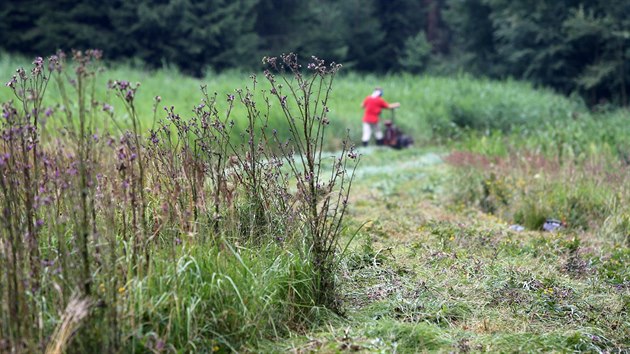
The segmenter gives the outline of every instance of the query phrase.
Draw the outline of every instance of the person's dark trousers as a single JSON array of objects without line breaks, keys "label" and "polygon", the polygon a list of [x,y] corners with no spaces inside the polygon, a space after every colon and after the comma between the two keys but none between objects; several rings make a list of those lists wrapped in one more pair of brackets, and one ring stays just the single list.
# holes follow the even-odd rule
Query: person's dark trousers
[{"label": "person's dark trousers", "polygon": [[384,142],[383,139],[377,139],[376,141],[376,145],[380,146],[383,145]]},{"label": "person's dark trousers", "polygon": [[362,144],[364,147],[367,147],[369,142],[367,141],[363,141]]}]

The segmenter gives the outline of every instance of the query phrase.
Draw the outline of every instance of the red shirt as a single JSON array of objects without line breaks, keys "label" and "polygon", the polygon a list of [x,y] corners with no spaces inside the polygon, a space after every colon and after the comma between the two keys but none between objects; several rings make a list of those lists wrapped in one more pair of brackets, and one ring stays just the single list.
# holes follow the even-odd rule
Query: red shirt
[{"label": "red shirt", "polygon": [[363,122],[373,124],[378,123],[380,114],[383,108],[387,108],[389,105],[385,100],[380,97],[375,97],[369,96],[364,99],[362,106],[365,110],[363,118]]}]

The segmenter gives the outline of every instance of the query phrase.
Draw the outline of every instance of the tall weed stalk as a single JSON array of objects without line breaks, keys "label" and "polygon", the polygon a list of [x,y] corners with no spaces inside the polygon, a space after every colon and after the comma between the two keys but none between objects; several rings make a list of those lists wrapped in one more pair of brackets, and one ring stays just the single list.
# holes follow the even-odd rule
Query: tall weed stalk
[{"label": "tall weed stalk", "polygon": [[42,309],[37,300],[41,295],[41,282],[40,229],[43,221],[39,218],[40,190],[40,166],[42,155],[39,145],[39,133],[43,99],[50,77],[50,70],[46,68],[42,58],[36,58],[29,74],[21,67],[6,85],[14,92],[17,104],[11,101],[2,105],[2,143],[0,161],[0,187],[3,202],[2,223],[2,243],[0,257],[0,267],[5,270],[5,286],[2,286],[3,306],[3,324],[0,328],[0,336],[11,338],[32,337],[42,339]]},{"label": "tall weed stalk", "polygon": [[[265,75],[271,86],[270,95],[275,98],[280,105],[290,132],[291,144],[287,145],[275,135],[276,141],[296,181],[299,198],[304,207],[303,216],[307,226],[306,234],[311,250],[313,266],[316,271],[315,290],[319,304],[335,308],[335,286],[334,277],[336,252],[342,229],[342,222],[347,208],[348,198],[357,160],[357,155],[348,137],[343,143],[342,151],[329,159],[325,157],[323,147],[326,128],[330,123],[328,116],[329,110],[328,103],[335,75],[342,66],[334,63],[327,66],[324,61],[314,57],[307,67],[308,73],[304,73],[296,55],[289,54],[276,58],[264,58],[270,69],[265,71]],[[274,75],[271,70],[278,72],[278,76]],[[327,159],[330,165],[326,168]]]}]

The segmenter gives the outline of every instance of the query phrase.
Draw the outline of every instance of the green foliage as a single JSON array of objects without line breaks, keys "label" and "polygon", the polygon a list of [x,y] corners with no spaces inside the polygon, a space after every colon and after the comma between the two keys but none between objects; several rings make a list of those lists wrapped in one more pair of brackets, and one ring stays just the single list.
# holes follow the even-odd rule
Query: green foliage
[{"label": "green foliage", "polygon": [[374,39],[376,46],[372,46],[376,52],[371,55],[376,60],[372,60],[361,67],[361,69],[380,72],[387,71],[400,71],[398,59],[404,52],[405,41],[422,31],[427,29],[426,24],[427,4],[434,1],[424,2],[409,0],[394,0],[389,2],[374,1],[375,9],[373,15],[380,23],[379,27],[382,32],[382,41],[378,42],[378,37]]},{"label": "green foliage", "polygon": [[479,131],[487,134],[494,130],[508,132],[520,129],[526,134],[539,131],[540,127],[547,122],[557,122],[562,125],[573,112],[582,112],[584,109],[579,102],[570,101],[565,98],[543,90],[533,90],[531,86],[522,82],[506,81],[496,85],[491,81],[479,80],[464,75],[458,78],[458,84],[451,87],[445,84],[451,80],[438,78],[428,78],[425,89],[427,100],[420,104],[421,108],[428,111],[427,119],[436,135],[446,137],[457,137],[467,130]]},{"label": "green foliage", "polygon": [[414,36],[409,38],[405,41],[401,57],[399,59],[400,65],[408,72],[416,74],[421,72],[425,69],[431,54],[431,44],[427,41],[425,33],[422,31]]},{"label": "green foliage", "polygon": [[444,17],[454,35],[453,41],[453,45],[455,52],[454,56],[460,56],[461,64],[468,72],[495,77],[505,72],[505,64],[500,62],[495,48],[494,29],[490,16],[492,9],[484,0],[470,0],[466,1],[452,0],[447,1],[448,7],[444,12]]},{"label": "green foliage", "polygon": [[571,70],[565,61],[571,46],[564,41],[562,32],[558,31],[564,18],[560,15],[566,8],[570,1],[558,1],[551,3],[543,1],[535,1],[531,4],[517,3],[500,0],[490,0],[486,2],[493,8],[490,16],[495,30],[494,34],[497,44],[497,52],[501,59],[509,64],[510,69],[506,74],[529,79],[537,83],[543,83],[566,90],[569,86],[570,75],[566,73]]},{"label": "green foliage", "polygon": [[292,33],[304,33],[308,31],[309,27],[314,26],[315,19],[310,16],[311,7],[309,3],[286,0],[260,0],[256,6],[256,10],[257,16],[255,24],[255,30],[258,34],[261,42],[259,46],[262,55],[266,56],[295,51],[299,53],[304,41],[301,36],[292,35]]},{"label": "green foliage", "polygon": [[146,0],[137,2],[119,1],[111,10],[111,22],[115,29],[115,36],[129,39],[116,44],[111,50],[114,57],[136,57],[153,67],[159,67],[166,63],[175,65],[188,73],[200,76],[208,66],[218,70],[237,66],[234,58],[239,58],[239,68],[251,68],[258,61],[253,58],[247,60],[247,55],[255,54],[257,36],[252,32],[254,24],[253,10],[256,2],[251,0],[241,0],[228,3],[214,0],[198,1],[181,0],[164,2]]},{"label": "green foliage", "polygon": [[570,43],[576,48],[583,48],[587,46],[597,47],[599,52],[586,54],[592,59],[580,68],[580,73],[575,79],[579,90],[584,93],[592,100],[602,97],[613,97],[619,104],[628,105],[628,75],[625,63],[628,59],[628,54],[626,48],[630,43],[630,36],[629,27],[630,23],[626,17],[630,10],[630,4],[623,2],[612,4],[597,2],[591,6],[572,8],[570,15],[563,24],[563,28],[566,32]]},{"label": "green foliage", "polygon": [[343,61],[338,61],[350,69],[369,71],[376,67],[387,66],[392,66],[394,63],[387,61],[383,58],[383,46],[386,35],[383,31],[383,26],[382,21],[378,16],[377,2],[373,0],[351,0],[341,2],[341,7],[343,15],[335,25],[336,29],[339,25],[347,31],[344,40],[347,46],[347,55]]},{"label": "green foliage", "polygon": [[464,65],[470,65],[473,72],[499,77],[510,76],[553,87],[564,93],[580,92],[590,104],[599,104],[601,100],[612,100],[623,105],[627,104],[628,72],[624,64],[627,60],[627,48],[630,43],[627,17],[630,6],[629,1],[618,1],[613,4],[605,1],[579,2],[568,0],[550,2],[546,1],[520,2],[497,0],[466,1],[452,0],[446,15],[449,24],[459,39],[454,43],[464,56]]},{"label": "green foliage", "polygon": [[5,50],[21,52],[25,54],[42,56],[54,53],[59,49],[68,49],[109,48],[114,41],[115,35],[109,19],[111,5],[99,1],[87,0],[79,2],[73,1],[19,1],[7,0],[0,5],[0,23],[0,39]]}]

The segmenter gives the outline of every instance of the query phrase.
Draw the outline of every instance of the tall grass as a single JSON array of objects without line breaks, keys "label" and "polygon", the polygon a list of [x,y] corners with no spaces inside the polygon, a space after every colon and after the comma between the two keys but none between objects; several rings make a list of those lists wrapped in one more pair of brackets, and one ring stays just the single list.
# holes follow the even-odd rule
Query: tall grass
[{"label": "tall grass", "polygon": [[239,351],[252,346],[260,339],[279,339],[291,330],[309,325],[315,318],[310,312],[315,306],[315,295],[311,286],[313,270],[307,260],[276,245],[271,244],[254,248],[241,247],[236,250],[226,242],[213,247],[179,247],[171,254],[155,255],[168,261],[155,264],[150,276],[131,280],[120,292],[127,324],[135,323],[135,328],[128,328],[124,333],[125,351],[152,350],[214,351],[227,352]]},{"label": "tall grass", "polygon": [[[630,245],[630,230],[628,226],[630,195],[627,162],[608,149],[608,144],[602,150],[593,141],[587,151],[581,154],[579,158],[568,159],[565,154],[548,155],[525,150],[513,151],[502,156],[481,154],[473,152],[457,151],[449,155],[446,160],[456,167],[453,182],[458,188],[453,190],[451,194],[454,200],[477,207],[485,212],[497,215],[507,222],[520,224],[532,230],[541,230],[544,222],[548,219],[558,219],[574,232],[599,233],[601,238],[622,245]],[[513,147],[504,148],[511,151]]]},{"label": "tall grass", "polygon": [[[294,55],[269,60],[271,66],[265,77],[272,88],[260,91],[255,75],[250,86],[224,97],[202,88],[190,115],[180,115],[174,107],[165,107],[165,116],[149,126],[143,118],[139,97],[144,85],[120,79],[108,81],[108,92],[99,91],[100,51],[73,52],[70,59],[60,52],[46,61],[37,57],[30,72],[20,68],[7,85],[16,98],[3,104],[0,188],[0,202],[3,206],[0,265],[5,270],[0,281],[1,315],[0,337],[4,348],[14,352],[103,350],[109,352],[180,350],[189,351],[237,351],[254,345],[258,339],[280,337],[290,328],[304,328],[317,319],[318,308],[336,309],[335,277],[340,237],[356,156],[351,143],[346,137],[342,153],[322,155],[328,121],[328,98],[338,66],[314,59],[309,75],[297,69]],[[284,124],[289,126],[290,141],[278,134],[270,115],[272,101],[282,107]],[[162,98],[157,96],[150,100],[152,116],[156,117]],[[48,84],[57,88],[51,99],[46,99]],[[291,69],[286,73],[279,71],[277,81],[272,70]]]}]

